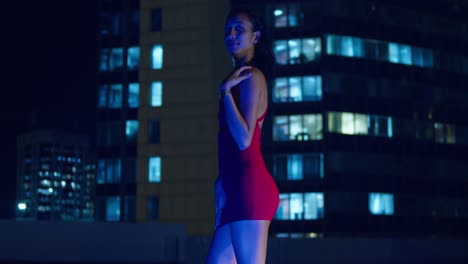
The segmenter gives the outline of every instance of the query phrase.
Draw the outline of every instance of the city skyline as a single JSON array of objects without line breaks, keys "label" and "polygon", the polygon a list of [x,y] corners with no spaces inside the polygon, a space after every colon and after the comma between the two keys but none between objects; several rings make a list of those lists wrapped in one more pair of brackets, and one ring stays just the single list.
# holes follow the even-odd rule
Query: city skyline
[{"label": "city skyline", "polygon": [[[9,1],[5,7],[6,15],[2,16],[2,33],[8,37],[3,39],[4,62],[7,66],[4,72],[4,101],[1,106],[0,116],[3,124],[1,162],[3,173],[2,177],[3,183],[0,187],[0,218],[13,218],[15,207],[15,187],[17,170],[16,151],[17,135],[39,128],[48,128],[86,133],[90,138],[94,138],[95,114],[95,98],[97,39],[97,5],[95,1],[52,1],[31,1],[26,7],[23,2]],[[63,100],[72,96],[74,100]]]}]

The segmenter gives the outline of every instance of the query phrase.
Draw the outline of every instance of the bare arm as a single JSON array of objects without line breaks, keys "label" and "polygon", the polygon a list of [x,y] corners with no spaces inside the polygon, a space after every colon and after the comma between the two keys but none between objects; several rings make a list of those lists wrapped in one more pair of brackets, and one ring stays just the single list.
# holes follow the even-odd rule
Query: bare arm
[{"label": "bare arm", "polygon": [[[226,117],[229,130],[241,151],[249,147],[252,140],[257,120],[258,107],[260,102],[260,96],[262,89],[266,89],[266,82],[264,77],[260,70],[252,67],[251,75],[239,82],[239,105],[237,105],[233,97],[229,94],[224,97],[224,104]],[[225,90],[230,88],[224,87]]]}]

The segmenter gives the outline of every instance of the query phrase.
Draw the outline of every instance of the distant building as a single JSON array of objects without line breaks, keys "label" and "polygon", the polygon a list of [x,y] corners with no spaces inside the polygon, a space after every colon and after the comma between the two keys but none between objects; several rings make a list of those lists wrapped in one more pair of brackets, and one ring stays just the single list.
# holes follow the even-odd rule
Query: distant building
[{"label": "distant building", "polygon": [[84,221],[90,221],[94,219],[94,198],[95,164],[90,152],[88,139],[85,135],[53,130],[38,130],[33,132],[25,133],[18,136],[18,163],[16,220],[23,220]]}]

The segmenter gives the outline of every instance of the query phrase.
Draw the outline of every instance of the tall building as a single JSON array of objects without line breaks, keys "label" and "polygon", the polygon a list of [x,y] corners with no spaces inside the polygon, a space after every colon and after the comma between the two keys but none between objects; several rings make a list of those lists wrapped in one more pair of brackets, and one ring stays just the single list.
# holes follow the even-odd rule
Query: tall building
[{"label": "tall building", "polygon": [[99,78],[97,108],[98,115],[97,126],[98,164],[97,169],[98,220],[109,221],[134,221],[143,222],[152,221],[185,223],[190,234],[210,234],[214,223],[213,186],[217,171],[217,130],[218,86],[232,67],[229,57],[223,46],[223,31],[224,19],[229,7],[228,1],[177,1],[171,0],[149,1],[101,1]]},{"label": "tall building", "polygon": [[18,136],[18,163],[16,220],[23,220],[83,221],[90,221],[94,219],[94,172],[95,168],[87,136],[79,134],[52,130],[39,130],[29,133],[24,133]]},{"label": "tall building", "polygon": [[466,1],[426,1],[423,6],[407,1],[344,1],[340,0],[284,1],[248,1],[232,0],[233,6],[248,7],[264,18],[278,66],[275,79],[271,82],[269,116],[265,121],[263,151],[280,191],[280,204],[269,232],[278,237],[313,237],[341,235],[400,235],[433,236],[467,235],[468,199],[466,195],[468,174],[468,121],[465,117],[468,112],[468,25]]}]

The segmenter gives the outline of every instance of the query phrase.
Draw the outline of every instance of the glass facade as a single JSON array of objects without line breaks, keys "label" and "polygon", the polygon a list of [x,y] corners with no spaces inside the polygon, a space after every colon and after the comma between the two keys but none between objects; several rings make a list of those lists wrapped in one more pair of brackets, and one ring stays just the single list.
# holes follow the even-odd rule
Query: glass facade
[{"label": "glass facade", "polygon": [[300,220],[315,220],[320,219],[324,217],[324,198],[323,193],[315,193],[311,192],[309,193],[280,193],[280,200],[278,209],[274,217],[275,220],[291,220],[295,221]]},{"label": "glass facade", "polygon": [[296,102],[319,101],[322,99],[322,81],[321,76],[299,76],[295,77],[279,77],[274,80],[273,93],[273,103],[288,102]]}]

